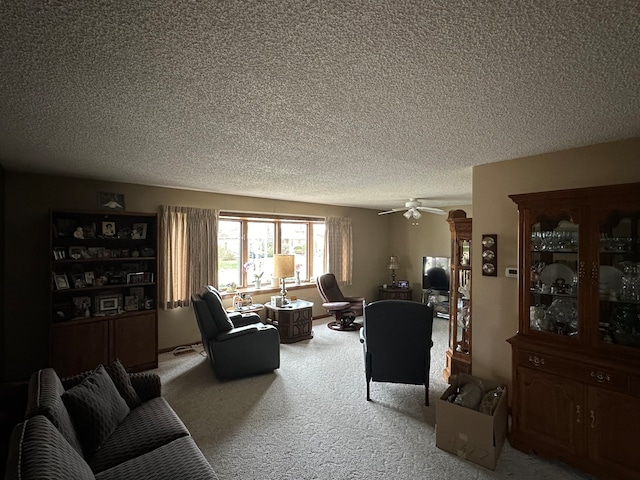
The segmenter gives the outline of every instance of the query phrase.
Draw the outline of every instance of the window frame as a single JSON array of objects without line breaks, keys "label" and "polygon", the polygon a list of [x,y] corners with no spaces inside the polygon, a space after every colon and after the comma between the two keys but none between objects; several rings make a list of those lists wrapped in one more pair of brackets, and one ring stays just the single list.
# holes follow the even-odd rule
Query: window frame
[{"label": "window frame", "polygon": [[[249,247],[247,239],[248,223],[253,222],[259,222],[272,223],[274,226],[274,254],[281,254],[282,228],[282,223],[297,223],[306,224],[306,250],[305,255],[307,278],[301,279],[301,283],[306,284],[311,283],[311,279],[324,272],[313,272],[313,242],[314,224],[322,224],[326,226],[326,220],[324,217],[292,215],[252,213],[228,211],[219,211],[219,221],[236,221],[240,222],[241,257],[239,261],[240,266],[244,265],[249,260]],[[247,272],[241,266],[241,284],[237,286],[240,289],[250,289],[253,282],[248,280],[251,274]]]}]

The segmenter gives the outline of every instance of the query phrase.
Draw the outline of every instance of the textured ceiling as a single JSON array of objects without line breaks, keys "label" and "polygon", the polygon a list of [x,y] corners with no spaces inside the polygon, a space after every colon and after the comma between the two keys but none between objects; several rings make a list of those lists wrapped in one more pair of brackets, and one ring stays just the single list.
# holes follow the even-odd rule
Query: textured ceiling
[{"label": "textured ceiling", "polygon": [[426,206],[447,206],[471,203],[471,166],[584,145],[640,136],[640,2],[619,0],[493,0],[171,1],[103,1],[1,0],[0,5],[0,163],[7,169],[254,196],[383,209],[402,206],[408,197],[427,197]]}]

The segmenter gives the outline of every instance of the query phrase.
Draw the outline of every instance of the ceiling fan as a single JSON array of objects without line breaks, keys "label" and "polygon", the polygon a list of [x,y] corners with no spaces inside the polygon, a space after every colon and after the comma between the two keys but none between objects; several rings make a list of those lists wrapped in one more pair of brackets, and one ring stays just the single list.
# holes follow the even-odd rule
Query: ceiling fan
[{"label": "ceiling fan", "polygon": [[403,216],[408,219],[413,218],[418,219],[423,215],[419,212],[426,212],[441,215],[445,215],[445,211],[437,208],[429,207],[422,206],[420,199],[414,198],[410,198],[403,208],[395,208],[391,210],[387,211],[379,212],[378,215],[382,215],[401,211],[406,210]]}]

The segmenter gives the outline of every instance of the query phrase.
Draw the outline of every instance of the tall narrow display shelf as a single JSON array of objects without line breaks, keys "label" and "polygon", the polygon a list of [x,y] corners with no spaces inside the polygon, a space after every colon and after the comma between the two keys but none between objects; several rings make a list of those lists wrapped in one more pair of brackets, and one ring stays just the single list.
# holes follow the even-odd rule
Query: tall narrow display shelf
[{"label": "tall narrow display shelf", "polygon": [[466,217],[466,213],[462,210],[454,210],[449,212],[447,220],[450,224],[451,240],[451,261],[449,307],[449,335],[448,348],[446,354],[446,366],[442,376],[448,382],[450,376],[460,373],[471,374],[471,251],[472,219]]},{"label": "tall narrow display shelf", "polygon": [[51,235],[51,304],[50,363],[60,376],[72,375],[112,361],[118,357],[129,371],[138,371],[157,367],[158,348],[157,339],[157,256],[158,246],[156,214],[111,212],[52,211],[50,219]]},{"label": "tall narrow display shelf", "polygon": [[640,418],[640,184],[621,185],[510,196],[519,208],[519,332],[509,340],[512,346],[513,371],[511,444],[519,449],[557,458],[595,474],[599,478],[636,479],[640,475],[636,455]]}]

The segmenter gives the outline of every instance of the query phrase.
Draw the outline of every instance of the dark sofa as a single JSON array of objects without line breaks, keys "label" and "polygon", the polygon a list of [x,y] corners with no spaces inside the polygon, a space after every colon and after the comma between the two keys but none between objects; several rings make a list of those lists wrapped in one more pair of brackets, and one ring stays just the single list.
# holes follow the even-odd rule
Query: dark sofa
[{"label": "dark sofa", "polygon": [[67,379],[60,379],[52,368],[38,370],[30,377],[27,409],[25,419],[12,430],[5,473],[6,480],[20,479],[25,480],[38,478],[111,480],[116,479],[213,479],[217,477],[183,423],[162,396],[159,375],[152,373],[127,374],[119,361]]}]

